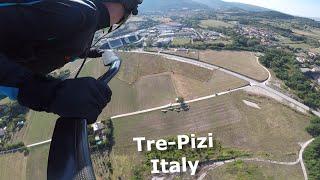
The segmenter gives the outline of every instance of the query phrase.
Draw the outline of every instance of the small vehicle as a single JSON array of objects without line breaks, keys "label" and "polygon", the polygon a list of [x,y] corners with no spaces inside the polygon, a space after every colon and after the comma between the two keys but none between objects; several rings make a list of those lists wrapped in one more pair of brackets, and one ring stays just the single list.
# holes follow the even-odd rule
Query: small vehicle
[{"label": "small vehicle", "polygon": [[[68,119],[61,117],[57,121],[54,131],[51,144],[49,155],[47,171],[47,180],[96,180],[91,160],[88,140],[87,123],[87,119]],[[102,58],[106,67],[110,67],[106,73],[98,79],[104,81],[106,85],[108,84],[113,77],[115,77],[119,70],[120,70],[121,62],[120,58],[111,50],[106,50]]]}]

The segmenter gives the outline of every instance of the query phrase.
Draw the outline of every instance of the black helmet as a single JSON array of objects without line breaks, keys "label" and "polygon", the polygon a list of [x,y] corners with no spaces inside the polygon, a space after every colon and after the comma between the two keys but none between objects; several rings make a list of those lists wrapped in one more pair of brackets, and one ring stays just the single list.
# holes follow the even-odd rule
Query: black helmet
[{"label": "black helmet", "polygon": [[109,2],[118,3],[122,4],[125,8],[126,12],[126,14],[138,15],[138,8],[139,4],[142,4],[143,0],[100,0],[103,2]]},{"label": "black helmet", "polygon": [[123,5],[125,9],[125,14],[123,18],[115,25],[117,27],[110,27],[109,33],[110,32],[117,29],[122,25],[129,19],[131,15],[138,15],[138,7],[141,3],[142,5],[143,0],[101,0],[99,1],[106,2],[119,3]]}]

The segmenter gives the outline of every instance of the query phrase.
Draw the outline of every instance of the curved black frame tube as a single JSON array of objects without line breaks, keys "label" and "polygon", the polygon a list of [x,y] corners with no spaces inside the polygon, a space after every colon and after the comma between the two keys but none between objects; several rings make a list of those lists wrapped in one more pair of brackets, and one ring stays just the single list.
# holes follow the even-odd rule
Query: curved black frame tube
[{"label": "curved black frame tube", "polygon": [[[88,140],[87,125],[87,121],[84,119],[77,119],[59,118],[56,124],[54,132],[50,149],[47,172],[47,179],[50,180],[95,180],[94,170],[93,169],[91,160]],[[98,79],[103,81],[108,84],[112,78],[114,78],[119,71],[121,64],[121,60],[117,58],[111,65],[110,69],[101,77]]]}]

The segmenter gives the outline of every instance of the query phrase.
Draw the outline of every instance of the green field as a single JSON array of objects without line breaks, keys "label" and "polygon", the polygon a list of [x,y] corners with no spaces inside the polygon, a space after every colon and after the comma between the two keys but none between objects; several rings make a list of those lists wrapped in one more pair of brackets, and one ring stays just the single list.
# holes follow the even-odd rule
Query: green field
[{"label": "green field", "polygon": [[55,124],[55,120],[57,120],[58,116],[56,115],[40,112],[31,111],[28,116],[27,121],[26,130],[24,136],[24,140],[25,144],[30,144],[39,142],[51,139]]},{"label": "green field", "polygon": [[111,81],[110,86],[113,91],[112,101],[104,111],[101,118],[106,118],[112,116],[160,106],[174,102],[177,96],[181,96],[188,100],[201,97],[247,85],[248,83],[244,81],[226,74],[219,71],[212,71],[184,63],[168,60],[160,56],[133,53],[129,54],[122,54],[123,62],[122,67],[117,77]]},{"label": "green field", "polygon": [[20,180],[42,180],[46,179],[47,171],[47,161],[49,150],[49,145],[42,145],[30,149],[30,152],[28,156],[24,156],[24,154],[19,152],[10,154],[2,155],[0,155],[0,179],[7,180],[7,179]]},{"label": "green field", "polygon": [[302,180],[304,179],[301,168],[299,165],[292,166],[278,165],[271,164],[267,163],[257,163],[249,162],[251,163],[240,161],[236,161],[238,162],[231,163],[215,169],[208,172],[207,177],[206,175],[205,180],[219,179],[220,180],[243,180],[247,179],[254,180],[268,180],[272,179],[277,180],[282,180],[286,179],[295,180]]},{"label": "green field", "polygon": [[198,60],[198,56],[201,61],[221,67],[238,73],[249,77],[258,81],[265,81],[269,75],[267,71],[258,63],[257,58],[254,53],[250,52],[242,51],[219,51],[207,50],[205,51],[199,51],[177,52],[165,52],[168,53]]},{"label": "green field", "polygon": [[[144,114],[121,118],[113,120],[115,129],[115,148],[118,153],[122,155],[134,151],[135,145],[132,141],[132,137],[140,137],[155,138],[175,136],[178,134],[186,134],[195,133],[199,135],[213,132],[218,140],[222,142],[224,146],[236,148],[247,151],[252,152],[257,156],[268,159],[288,161],[296,161],[300,147],[297,143],[307,141],[310,137],[304,130],[309,122],[309,117],[296,112],[287,107],[267,98],[249,95],[243,92],[237,92],[230,95],[224,95],[211,99],[190,104],[190,111],[178,113],[174,112],[169,112],[165,114],[160,111],[156,111]],[[245,105],[241,100],[246,100],[257,103],[261,108],[260,110]]]},{"label": "green field", "polygon": [[189,38],[174,38],[172,44],[176,46],[181,46],[189,44],[191,44],[191,39]]},{"label": "green field", "polygon": [[30,153],[28,157],[27,164],[26,172],[26,176],[28,180],[42,180],[46,179],[47,175],[47,168],[48,158],[50,146],[48,145],[43,145],[33,148],[30,149]]},{"label": "green field", "polygon": [[25,175],[27,162],[27,157],[25,157],[23,153],[14,153],[12,154],[0,155],[0,179],[7,180],[11,179],[16,180],[25,180],[27,179]]},{"label": "green field", "polygon": [[205,28],[211,28],[209,27],[218,28],[223,27],[230,28],[234,27],[234,25],[230,23],[222,21],[216,20],[202,20],[200,24],[200,27]]}]

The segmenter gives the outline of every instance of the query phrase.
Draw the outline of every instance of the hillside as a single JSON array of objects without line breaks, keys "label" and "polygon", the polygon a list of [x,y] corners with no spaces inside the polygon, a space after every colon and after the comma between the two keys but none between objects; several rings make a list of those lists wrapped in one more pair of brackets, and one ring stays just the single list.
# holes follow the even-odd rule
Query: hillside
[{"label": "hillside", "polygon": [[207,8],[216,9],[226,9],[224,10],[238,8],[243,10],[256,12],[267,11],[267,9],[260,7],[241,3],[225,2],[221,0],[178,0],[174,1],[168,0],[145,0],[143,4],[140,8],[141,12],[159,11],[163,11],[175,9],[181,9],[185,8],[192,9],[203,9]]},{"label": "hillside", "polygon": [[205,5],[211,8],[216,9],[228,9],[239,8],[248,11],[258,12],[261,11],[268,11],[268,9],[257,6],[241,3],[230,2],[226,2],[219,0],[192,0],[192,1],[200,3]]}]

